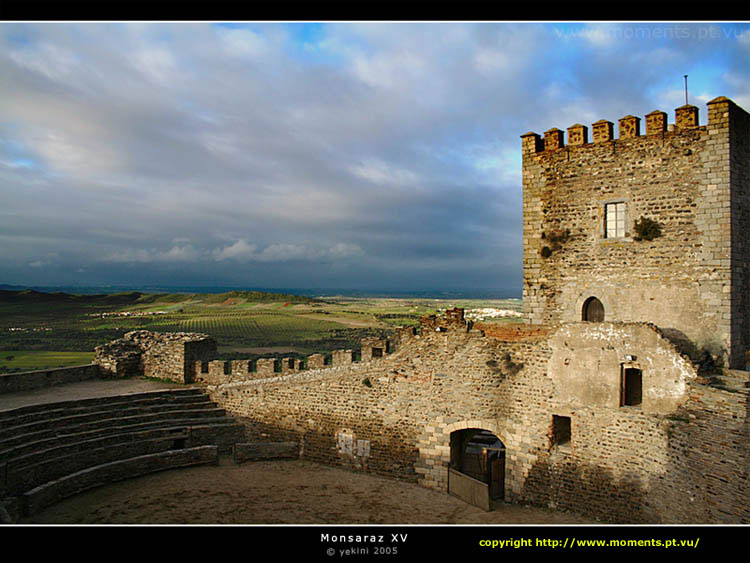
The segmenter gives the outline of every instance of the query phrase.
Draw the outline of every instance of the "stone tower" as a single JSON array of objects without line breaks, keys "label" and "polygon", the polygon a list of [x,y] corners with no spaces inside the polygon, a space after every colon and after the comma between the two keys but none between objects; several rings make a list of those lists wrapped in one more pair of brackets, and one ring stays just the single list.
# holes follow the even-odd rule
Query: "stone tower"
[{"label": "stone tower", "polygon": [[691,352],[705,356],[706,351],[729,367],[745,368],[750,339],[750,115],[726,97],[720,97],[708,102],[708,124],[699,125],[699,109],[689,104],[675,109],[675,124],[668,124],[667,114],[657,110],[645,116],[645,133],[640,118],[629,115],[618,121],[619,137],[614,138],[614,124],[604,119],[593,124],[590,142],[587,127],[578,123],[568,128],[568,144],[561,129],[551,129],[542,136],[532,132],[522,135],[523,167],[523,190],[524,308],[528,321],[535,324],[587,321],[649,322],[688,345]]}]

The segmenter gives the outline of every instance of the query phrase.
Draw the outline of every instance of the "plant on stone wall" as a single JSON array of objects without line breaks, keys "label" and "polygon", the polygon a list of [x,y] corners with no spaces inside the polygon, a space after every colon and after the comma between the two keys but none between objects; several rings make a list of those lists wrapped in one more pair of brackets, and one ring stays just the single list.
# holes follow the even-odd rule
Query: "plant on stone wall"
[{"label": "plant on stone wall", "polygon": [[372,384],[368,376],[362,380],[362,384],[367,387],[370,388],[372,387]]},{"label": "plant on stone wall", "polygon": [[515,363],[512,359],[510,353],[505,353],[500,362],[493,359],[486,362],[487,366],[497,373],[503,376],[514,375],[524,367],[524,363]]},{"label": "plant on stone wall", "polygon": [[570,229],[561,230],[563,229],[558,229],[548,232],[542,232],[541,239],[548,241],[549,245],[547,246],[543,246],[540,253],[543,258],[548,258],[553,252],[561,249],[563,245],[570,237]]},{"label": "plant on stone wall", "polygon": [[661,225],[657,222],[647,217],[641,216],[640,219],[635,222],[634,227],[636,234],[633,238],[637,241],[645,240],[646,241],[650,241],[661,236]]}]

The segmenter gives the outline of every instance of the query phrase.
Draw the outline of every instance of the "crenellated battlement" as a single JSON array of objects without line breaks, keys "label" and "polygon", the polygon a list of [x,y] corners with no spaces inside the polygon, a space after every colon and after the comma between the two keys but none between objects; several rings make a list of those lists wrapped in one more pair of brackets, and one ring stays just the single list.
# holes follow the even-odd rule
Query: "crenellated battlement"
[{"label": "crenellated battlement", "polygon": [[[619,140],[631,139],[644,136],[641,130],[641,118],[628,114],[618,120],[618,138],[614,134],[615,126],[613,122],[603,119],[591,124],[591,142],[589,142],[589,128],[581,124],[575,124],[567,128],[567,146],[565,140],[565,132],[557,128],[548,129],[542,136],[534,132],[529,132],[521,136],[523,154],[527,155],[555,151],[568,147],[584,147]],[[699,127],[699,107],[687,104],[674,109],[675,117],[673,124],[669,124],[667,112],[656,110],[644,116],[645,124],[645,136],[660,135],[671,132],[675,133]],[[732,101],[725,97],[718,97],[708,103],[708,127],[719,126],[729,105],[734,105]]]},{"label": "crenellated battlement", "polygon": [[97,362],[109,377],[127,377],[143,375],[188,383],[218,384],[237,381],[269,378],[301,372],[333,368],[376,361],[387,356],[419,335],[450,331],[468,332],[472,325],[464,319],[464,310],[460,308],[446,310],[444,316],[430,315],[420,318],[420,327],[401,327],[397,329],[394,340],[374,337],[361,339],[359,350],[347,349],[334,350],[328,354],[312,354],[304,358],[290,357],[267,357],[254,359],[226,360],[217,359],[218,354],[216,343],[209,335],[193,333],[154,333],[144,330],[128,333],[122,338],[97,348]]},{"label": "crenellated battlement", "polygon": [[237,381],[244,381],[269,378],[297,373],[371,362],[385,357],[418,336],[438,332],[456,331],[467,332],[473,326],[464,319],[464,309],[454,308],[446,311],[444,316],[428,315],[421,318],[419,327],[399,327],[393,340],[375,337],[363,338],[360,342],[359,353],[351,349],[334,350],[329,354],[312,354],[303,359],[289,357],[279,358],[261,358],[254,360],[224,360],[196,361],[194,367],[197,382],[202,382],[214,385]]}]

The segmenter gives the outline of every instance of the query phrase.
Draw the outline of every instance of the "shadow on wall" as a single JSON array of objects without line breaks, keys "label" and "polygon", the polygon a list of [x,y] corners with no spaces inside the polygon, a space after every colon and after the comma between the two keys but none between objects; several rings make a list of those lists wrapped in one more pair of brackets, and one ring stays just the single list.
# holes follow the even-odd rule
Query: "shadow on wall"
[{"label": "shadow on wall", "polygon": [[659,523],[657,518],[649,516],[645,508],[646,495],[642,485],[636,476],[617,479],[610,470],[592,465],[582,465],[574,461],[553,461],[548,457],[537,462],[532,468],[525,482],[521,496],[525,502],[558,510],[562,509],[589,515],[601,521],[615,523],[651,524]]},{"label": "shadow on wall", "polygon": [[699,375],[704,376],[720,372],[723,365],[723,360],[727,355],[727,350],[718,342],[707,342],[700,345],[696,344],[681,331],[674,328],[668,328],[658,327],[661,334],[674,345],[678,352],[688,357],[694,364],[697,368]]},{"label": "shadow on wall", "polygon": [[669,461],[664,475],[654,481],[654,489],[650,495],[653,504],[662,503],[661,513],[670,513],[672,523],[723,524],[750,524],[750,436],[746,430],[750,414],[750,394],[697,384],[691,391],[691,400],[667,420],[667,457]]},{"label": "shadow on wall", "polygon": [[[296,424],[292,422],[286,427],[264,421],[234,415],[235,419],[246,426],[245,439],[249,441],[264,442],[295,442],[299,444],[299,458],[327,465],[343,467],[353,470],[364,470],[371,473],[417,482],[418,476],[415,469],[419,454],[419,450],[412,446],[410,440],[390,429],[380,428],[381,432],[371,427],[364,432],[342,420],[330,426],[312,428],[298,420]],[[351,438],[348,444],[343,438]],[[362,449],[362,442],[366,442],[366,447]],[[372,435],[377,435],[378,439],[372,439]]]}]

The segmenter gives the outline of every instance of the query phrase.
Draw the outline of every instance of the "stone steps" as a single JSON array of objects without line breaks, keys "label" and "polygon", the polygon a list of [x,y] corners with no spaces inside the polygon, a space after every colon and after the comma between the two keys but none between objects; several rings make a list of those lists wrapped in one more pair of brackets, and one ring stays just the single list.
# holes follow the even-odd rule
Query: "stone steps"
[{"label": "stone steps", "polygon": [[22,494],[21,512],[28,517],[63,499],[96,487],[160,471],[199,465],[218,464],[218,446],[201,446],[201,447],[173,450],[127,458],[97,465],[64,476],[58,479],[44,483]]},{"label": "stone steps", "polygon": [[[190,459],[193,454],[205,464],[205,451],[199,448],[210,446],[217,451],[230,452],[236,442],[243,442],[244,428],[219,407],[200,389],[181,389],[38,405],[0,412],[0,498],[26,498],[26,492],[38,489],[23,505],[43,506],[47,501],[35,501],[38,495],[43,499],[63,498],[71,491],[79,490],[79,484],[101,483],[111,469],[94,470],[98,467],[110,467],[117,479],[126,478],[127,467],[139,467],[139,459],[147,466],[170,468],[174,460]],[[168,453],[189,451],[194,453],[169,457]],[[157,456],[160,461],[150,461],[150,456]]]},{"label": "stone steps", "polygon": [[127,428],[131,430],[141,430],[170,425],[184,425],[188,426],[201,423],[207,420],[226,420],[226,410],[218,408],[199,408],[187,410],[178,410],[128,416],[115,416],[107,418],[98,418],[92,421],[64,426],[57,427],[53,426],[38,430],[10,436],[0,441],[0,464],[13,458],[7,453],[24,444],[36,443],[45,440],[56,440],[63,444],[67,440],[74,440],[75,436],[87,433],[99,433],[116,432],[118,428]]},{"label": "stone steps", "polygon": [[110,408],[103,406],[97,407],[96,411],[82,412],[71,415],[57,411],[49,416],[42,418],[39,414],[35,415],[35,420],[0,429],[0,444],[18,435],[26,435],[41,432],[50,429],[60,429],[85,425],[116,418],[122,418],[127,419],[141,415],[148,416],[149,414],[182,411],[192,411],[214,409],[218,408],[216,404],[207,400],[199,400],[198,402],[161,404],[157,403],[137,406],[121,405]]},{"label": "stone steps", "polygon": [[130,406],[157,404],[204,401],[210,400],[202,389],[184,389],[128,394],[52,403],[42,403],[14,409],[0,411],[0,430],[17,425],[53,417],[57,413],[64,415],[72,415],[89,412],[96,406],[106,406],[110,408],[115,408],[119,405]]}]

